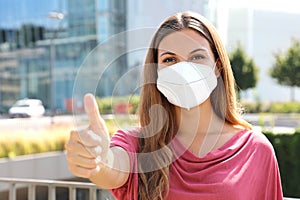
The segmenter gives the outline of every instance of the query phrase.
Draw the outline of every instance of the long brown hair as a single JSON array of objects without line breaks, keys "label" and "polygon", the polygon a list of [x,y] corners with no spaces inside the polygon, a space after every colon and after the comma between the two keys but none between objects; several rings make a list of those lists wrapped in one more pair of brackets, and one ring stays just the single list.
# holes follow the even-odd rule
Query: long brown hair
[{"label": "long brown hair", "polygon": [[[144,83],[142,87],[139,114],[141,128],[141,136],[139,139],[139,153],[152,153],[163,148],[166,150],[151,154],[151,158],[142,158],[138,160],[139,173],[138,186],[138,195],[140,200],[153,200],[164,199],[168,196],[169,182],[169,168],[168,164],[172,160],[173,152],[166,147],[174,137],[177,131],[177,121],[175,113],[175,108],[157,89],[156,85],[158,56],[158,47],[162,39],[169,34],[173,32],[188,28],[195,30],[207,39],[216,59],[218,58],[220,75],[217,86],[211,95],[211,100],[212,106],[217,115],[228,123],[234,125],[239,125],[251,130],[251,125],[240,118],[238,107],[236,102],[235,83],[228,56],[219,36],[213,25],[207,20],[199,14],[188,11],[182,13],[178,13],[166,19],[160,26],[154,35],[147,54],[144,67]],[[149,171],[145,170],[150,166],[155,170]]]}]

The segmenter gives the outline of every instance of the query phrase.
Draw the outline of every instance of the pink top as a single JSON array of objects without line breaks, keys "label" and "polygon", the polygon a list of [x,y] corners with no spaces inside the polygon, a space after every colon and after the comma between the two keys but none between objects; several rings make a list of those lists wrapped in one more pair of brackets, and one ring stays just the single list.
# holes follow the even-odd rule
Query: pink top
[{"label": "pink top", "polygon": [[[198,157],[188,150],[187,150],[176,160],[170,165],[170,185],[169,194],[167,199],[194,200],[202,199],[209,200],[278,200],[283,200],[280,176],[277,162],[272,145],[262,133],[257,133],[247,130],[243,130],[235,135],[220,148],[209,153],[202,157]],[[111,146],[119,146],[125,149],[129,154],[132,172],[136,172],[137,164],[136,153],[138,149],[138,140],[133,135],[138,133],[133,131],[127,132],[119,131],[112,137]],[[110,190],[117,199],[128,200],[138,200],[138,173],[130,173],[128,180],[122,187]],[[177,139],[177,150],[180,151],[186,147]]]}]

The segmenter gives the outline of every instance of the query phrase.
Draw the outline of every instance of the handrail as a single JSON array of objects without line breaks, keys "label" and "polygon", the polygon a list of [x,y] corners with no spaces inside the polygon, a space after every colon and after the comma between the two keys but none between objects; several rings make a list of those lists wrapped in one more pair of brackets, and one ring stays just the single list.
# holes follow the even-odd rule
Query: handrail
[{"label": "handrail", "polygon": [[76,190],[79,189],[89,189],[89,199],[92,200],[96,200],[97,198],[97,190],[101,190],[95,184],[91,183],[68,181],[45,180],[37,179],[31,179],[9,178],[1,178],[0,176],[0,182],[4,182],[9,184],[9,200],[16,200],[16,188],[17,184],[26,184],[28,188],[28,200],[35,200],[36,198],[36,186],[47,186],[48,188],[48,200],[55,200],[56,198],[56,190],[54,190],[58,187],[68,188],[69,192],[69,200],[76,200]]}]

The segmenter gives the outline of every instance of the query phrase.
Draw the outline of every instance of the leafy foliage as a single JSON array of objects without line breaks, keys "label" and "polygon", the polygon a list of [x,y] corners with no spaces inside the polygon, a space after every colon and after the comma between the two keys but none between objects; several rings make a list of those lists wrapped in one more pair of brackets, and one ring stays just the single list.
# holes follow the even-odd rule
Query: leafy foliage
[{"label": "leafy foliage", "polygon": [[248,58],[245,52],[241,46],[240,43],[237,48],[233,51],[229,57],[230,57],[230,61],[236,83],[238,87],[238,92],[240,92],[240,90],[244,90],[255,87],[257,83],[258,79],[258,68],[255,64],[253,60],[253,59]]},{"label": "leafy foliage", "polygon": [[284,196],[293,197],[300,197],[300,170],[299,172],[300,166],[299,153],[298,153],[300,146],[300,132],[296,132],[295,134],[283,134],[277,135],[279,134],[265,133],[265,134],[273,146],[278,160],[279,168],[281,176],[281,180],[284,194]]},{"label": "leafy foliage", "polygon": [[138,109],[139,99],[140,99],[138,95],[133,95],[131,96],[125,96],[109,97],[99,98],[101,97],[96,97],[96,100],[101,114],[105,114],[120,113],[119,111],[118,113],[118,109],[124,105],[126,105],[124,109],[121,113],[128,114],[136,114]]},{"label": "leafy foliage", "polygon": [[271,76],[276,79],[279,84],[289,86],[300,86],[300,41],[294,39],[293,38],[291,47],[285,52],[281,53],[282,52],[279,52],[274,55],[275,57],[275,62],[273,67],[270,72]]},{"label": "leafy foliage", "polygon": [[246,113],[262,113],[260,112],[269,113],[300,113],[300,102],[270,102],[272,103],[264,102],[266,103],[260,102],[250,102],[242,101],[241,104],[244,109]]},{"label": "leafy foliage", "polygon": [[292,39],[292,45],[288,48],[286,52],[278,52],[274,54],[275,60],[274,65],[270,71],[270,75],[281,85],[289,86],[293,87],[292,90],[291,95],[291,99],[293,102],[295,98],[294,95],[294,87],[299,87],[300,85],[300,41],[295,39]]}]

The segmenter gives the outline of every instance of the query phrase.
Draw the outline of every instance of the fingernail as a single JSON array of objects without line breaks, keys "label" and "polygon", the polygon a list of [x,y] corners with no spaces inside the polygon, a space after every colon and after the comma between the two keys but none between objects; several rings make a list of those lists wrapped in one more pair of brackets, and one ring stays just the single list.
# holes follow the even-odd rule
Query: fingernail
[{"label": "fingernail", "polygon": [[100,156],[97,156],[95,159],[97,164],[101,163],[102,160]]},{"label": "fingernail", "polygon": [[95,132],[91,130],[88,130],[87,133],[90,134],[95,134]]},{"label": "fingernail", "polygon": [[94,139],[99,141],[100,143],[102,140],[102,138],[97,134],[93,131],[92,130],[88,130],[87,133]]},{"label": "fingernail", "polygon": [[95,150],[97,155],[100,154],[101,154],[102,150],[103,149],[99,146],[97,146]]}]

